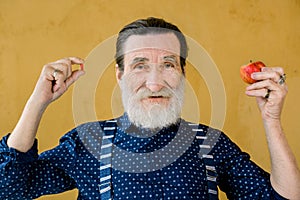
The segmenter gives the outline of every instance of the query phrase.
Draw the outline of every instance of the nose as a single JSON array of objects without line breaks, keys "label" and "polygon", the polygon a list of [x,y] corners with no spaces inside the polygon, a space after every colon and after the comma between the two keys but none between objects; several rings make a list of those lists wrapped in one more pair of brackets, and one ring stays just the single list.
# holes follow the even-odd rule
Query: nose
[{"label": "nose", "polygon": [[155,67],[149,72],[148,73],[146,82],[146,86],[150,91],[154,92],[157,92],[161,90],[164,86],[163,81],[162,72]]},{"label": "nose", "polygon": [[147,84],[146,82],[146,86],[150,91],[155,92],[159,92],[163,87],[163,85],[155,83],[149,83]]}]

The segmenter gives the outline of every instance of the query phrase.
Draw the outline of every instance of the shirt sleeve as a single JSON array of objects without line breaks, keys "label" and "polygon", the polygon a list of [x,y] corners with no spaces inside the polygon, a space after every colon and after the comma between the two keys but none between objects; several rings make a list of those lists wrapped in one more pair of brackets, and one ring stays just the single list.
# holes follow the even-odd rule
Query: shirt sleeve
[{"label": "shirt sleeve", "polygon": [[34,144],[30,150],[24,153],[12,148],[7,147],[7,140],[10,135],[6,135],[0,142],[0,199],[31,199],[36,198],[45,194],[50,194],[59,193],[68,190],[73,189],[75,185],[74,181],[65,173],[63,169],[57,168],[54,164],[50,162],[46,159],[41,159],[38,153],[37,144],[37,140],[35,140]]},{"label": "shirt sleeve", "polygon": [[252,161],[250,160],[250,156],[246,153],[241,151],[239,147],[234,143],[222,132],[218,137],[217,141],[214,146],[211,153],[213,156],[216,164],[216,168],[218,176],[217,181],[219,186],[222,191],[224,191],[229,199],[265,199],[284,200],[285,198],[278,194],[273,188],[270,182],[270,174],[266,172]]}]

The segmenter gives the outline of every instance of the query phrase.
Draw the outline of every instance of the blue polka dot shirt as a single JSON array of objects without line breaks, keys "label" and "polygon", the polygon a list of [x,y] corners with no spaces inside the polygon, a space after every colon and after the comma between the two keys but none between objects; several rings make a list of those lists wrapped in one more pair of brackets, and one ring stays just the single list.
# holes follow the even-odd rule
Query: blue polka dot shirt
[{"label": "blue polka dot shirt", "polygon": [[249,155],[241,151],[224,133],[201,124],[192,124],[181,119],[178,123],[161,130],[149,130],[136,127],[130,123],[126,114],[117,119],[104,121],[87,123],[79,126],[62,136],[59,146],[38,155],[37,140],[28,152],[23,153],[7,146],[8,135],[1,140],[0,147],[0,199],[33,199],[43,195],[59,193],[76,188],[78,189],[78,200],[115,199],[202,199],[218,199],[218,187],[227,194],[228,199],[284,199],[271,187],[269,174],[264,171],[251,161]]}]

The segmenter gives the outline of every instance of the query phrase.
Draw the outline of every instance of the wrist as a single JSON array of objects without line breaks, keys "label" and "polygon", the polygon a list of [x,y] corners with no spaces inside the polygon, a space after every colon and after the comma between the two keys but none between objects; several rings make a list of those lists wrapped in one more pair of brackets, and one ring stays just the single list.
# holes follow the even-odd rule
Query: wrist
[{"label": "wrist", "polygon": [[43,113],[46,109],[49,104],[49,103],[44,102],[41,98],[37,97],[36,98],[34,94],[32,94],[28,100],[26,104],[26,107],[33,111],[41,113]]},{"label": "wrist", "polygon": [[267,138],[268,142],[270,139],[274,140],[275,138],[280,139],[282,139],[282,137],[285,137],[284,134],[282,126],[280,119],[270,119],[268,120],[263,120],[263,124],[264,124],[265,131]]},{"label": "wrist", "polygon": [[263,119],[263,121],[264,125],[273,126],[281,126],[281,120],[279,119]]}]

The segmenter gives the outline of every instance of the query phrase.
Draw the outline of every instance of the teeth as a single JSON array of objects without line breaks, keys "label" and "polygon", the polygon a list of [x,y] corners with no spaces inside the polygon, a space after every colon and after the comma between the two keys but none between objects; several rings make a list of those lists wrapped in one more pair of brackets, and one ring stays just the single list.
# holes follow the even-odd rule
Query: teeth
[{"label": "teeth", "polygon": [[150,98],[162,98],[164,96],[150,96]]}]

